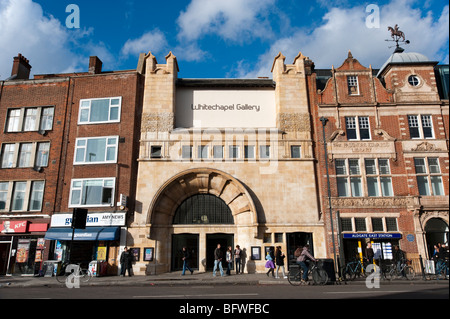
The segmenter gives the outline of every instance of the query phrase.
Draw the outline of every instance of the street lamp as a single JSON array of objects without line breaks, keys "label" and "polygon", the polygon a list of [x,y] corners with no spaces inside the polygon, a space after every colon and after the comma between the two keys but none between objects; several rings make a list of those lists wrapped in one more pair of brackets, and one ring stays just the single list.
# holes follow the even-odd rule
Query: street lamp
[{"label": "street lamp", "polygon": [[323,133],[324,152],[325,154],[325,162],[327,179],[328,201],[329,205],[330,223],[332,234],[332,240],[333,248],[334,260],[335,270],[336,272],[337,266],[336,249],[334,231],[333,218],[331,200],[331,192],[330,181],[328,165],[327,143],[326,141],[325,128],[328,119],[322,116],[320,119],[321,123],[322,121]]}]

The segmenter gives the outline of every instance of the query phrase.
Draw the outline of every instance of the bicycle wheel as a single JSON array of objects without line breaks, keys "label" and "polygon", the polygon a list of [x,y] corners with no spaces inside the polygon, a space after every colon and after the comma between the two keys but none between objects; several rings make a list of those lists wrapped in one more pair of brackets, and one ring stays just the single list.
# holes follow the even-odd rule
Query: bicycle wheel
[{"label": "bicycle wheel", "polygon": [[80,269],[80,273],[79,276],[81,281],[83,282],[87,282],[92,278],[92,274],[90,270],[88,269]]},{"label": "bicycle wheel", "polygon": [[322,269],[315,268],[312,272],[312,276],[313,280],[316,285],[324,285],[328,283],[328,275],[326,271]]},{"label": "bicycle wheel", "polygon": [[62,269],[58,272],[57,272],[55,276],[57,281],[60,283],[66,283],[66,281],[70,273],[66,273],[65,268],[63,269]]},{"label": "bicycle wheel", "polygon": [[397,277],[397,273],[396,268],[392,268],[388,270],[385,274],[385,278],[388,280],[393,280]]},{"label": "bicycle wheel", "polygon": [[302,273],[301,269],[292,270],[288,272],[288,281],[291,285],[296,286],[302,285],[301,284]]},{"label": "bicycle wheel", "polygon": [[408,280],[413,280],[415,276],[415,272],[413,268],[410,266],[406,266],[403,271],[405,275]]},{"label": "bicycle wheel", "polygon": [[353,280],[354,278],[352,269],[348,266],[344,269],[343,274],[343,276],[345,280]]}]

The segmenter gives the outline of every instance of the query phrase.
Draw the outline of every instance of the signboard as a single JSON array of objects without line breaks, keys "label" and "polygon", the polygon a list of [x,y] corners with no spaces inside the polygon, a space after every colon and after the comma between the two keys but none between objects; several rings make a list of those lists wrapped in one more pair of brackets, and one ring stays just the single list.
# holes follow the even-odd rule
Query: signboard
[{"label": "signboard", "polygon": [[[86,226],[89,227],[99,226],[103,227],[108,226],[125,226],[126,214],[125,212],[121,213],[88,213],[86,221]],[[51,221],[51,227],[71,227],[72,223],[72,214],[53,214]]]},{"label": "signboard", "polygon": [[361,239],[365,238],[376,239],[401,239],[402,235],[399,233],[344,233],[343,236],[344,239]]},{"label": "signboard", "polygon": [[3,233],[26,233],[27,231],[28,221],[4,221],[2,225],[0,225],[0,232]]},{"label": "signboard", "polygon": [[177,90],[176,103],[176,128],[272,128],[276,127],[276,115],[275,92],[273,89],[249,90],[215,90],[193,89],[181,88]]}]

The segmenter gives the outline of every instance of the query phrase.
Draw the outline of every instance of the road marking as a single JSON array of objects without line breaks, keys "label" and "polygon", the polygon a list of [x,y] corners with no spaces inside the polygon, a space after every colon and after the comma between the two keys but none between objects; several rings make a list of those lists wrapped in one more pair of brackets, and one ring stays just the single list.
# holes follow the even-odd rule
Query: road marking
[{"label": "road marking", "polygon": [[390,291],[380,290],[375,290],[371,289],[373,290],[359,291],[353,291],[343,292],[345,291],[339,292],[322,292],[325,294],[359,294],[370,293],[368,294],[375,293],[407,293],[412,291],[394,291],[388,290]]},{"label": "road marking", "polygon": [[196,297],[237,297],[242,296],[240,297],[247,296],[257,296],[260,294],[256,293],[250,293],[246,294],[194,294],[174,295],[166,295],[146,296],[133,296],[133,298],[177,298]]}]

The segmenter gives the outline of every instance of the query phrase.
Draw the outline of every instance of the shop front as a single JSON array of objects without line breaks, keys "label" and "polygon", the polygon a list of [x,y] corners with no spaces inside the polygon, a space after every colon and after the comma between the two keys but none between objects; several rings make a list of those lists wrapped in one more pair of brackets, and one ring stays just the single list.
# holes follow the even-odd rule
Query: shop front
[{"label": "shop front", "polygon": [[[69,258],[71,263],[81,264],[83,266],[94,265],[96,272],[100,275],[117,275],[119,267],[119,258],[118,258],[122,228],[125,224],[126,213],[89,213],[87,217],[86,229],[71,229],[72,218],[72,214],[56,214],[52,216],[51,228],[46,232],[45,239],[54,241],[53,248],[53,256],[48,257],[58,262],[67,262]],[[70,253],[70,246],[72,250]]]},{"label": "shop front", "polygon": [[48,246],[44,238],[45,232],[48,228],[48,223],[41,223],[24,220],[20,221],[12,220],[5,220],[0,226],[0,275],[20,275],[29,276],[38,275],[42,269],[43,262],[48,254]]},{"label": "shop front", "polygon": [[343,244],[345,260],[347,262],[351,261],[355,259],[360,259],[367,256],[366,255],[367,244],[370,243],[374,253],[374,260],[390,260],[394,258],[392,254],[394,247],[399,245],[399,242],[403,235],[399,233],[343,233]]}]

